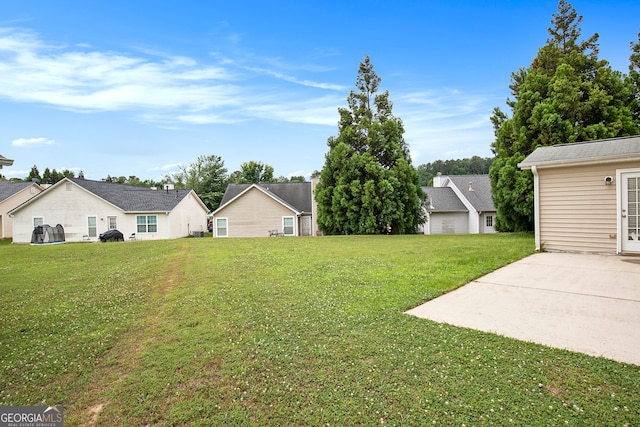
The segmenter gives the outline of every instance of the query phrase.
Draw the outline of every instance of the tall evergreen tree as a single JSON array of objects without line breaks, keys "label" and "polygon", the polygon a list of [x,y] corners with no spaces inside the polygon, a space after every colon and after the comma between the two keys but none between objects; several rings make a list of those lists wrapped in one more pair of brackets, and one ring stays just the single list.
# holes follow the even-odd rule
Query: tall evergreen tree
[{"label": "tall evergreen tree", "polygon": [[496,156],[490,170],[493,198],[497,209],[496,228],[503,231],[533,230],[533,178],[531,172],[518,170],[517,164],[538,147],[559,144],[637,134],[639,129],[638,122],[634,119],[630,102],[631,86],[623,74],[612,70],[608,62],[598,58],[598,33],[585,40],[581,40],[581,18],[568,2],[561,0],[551,22],[552,27],[548,29],[550,37],[529,66],[512,73],[510,88],[514,99],[507,99],[507,105],[513,110],[510,118],[497,107],[491,119],[496,136],[491,148]]},{"label": "tall evergreen tree", "polygon": [[34,165],[25,179],[25,181],[29,182],[33,180],[33,179],[37,179],[38,181],[42,181],[42,178],[38,169],[36,165]]},{"label": "tall evergreen tree", "polygon": [[374,71],[370,59],[367,55],[359,68],[356,84],[357,92],[352,90],[347,98],[348,108],[339,108],[339,135],[328,139],[329,152],[325,155],[325,164],[321,172],[320,181],[315,190],[315,197],[318,204],[318,227],[327,234],[381,234],[386,233],[401,234],[417,232],[419,224],[423,221],[422,201],[424,196],[420,187],[418,175],[411,163],[408,147],[403,137],[404,129],[401,120],[393,116],[388,91],[376,95],[381,80]]}]

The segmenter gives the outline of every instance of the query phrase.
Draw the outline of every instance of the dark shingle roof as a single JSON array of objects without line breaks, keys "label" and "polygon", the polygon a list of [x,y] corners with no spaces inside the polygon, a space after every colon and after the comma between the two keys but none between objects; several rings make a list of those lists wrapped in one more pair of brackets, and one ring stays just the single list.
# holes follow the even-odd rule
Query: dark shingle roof
[{"label": "dark shingle roof", "polygon": [[[297,183],[261,183],[257,185],[274,197],[285,204],[300,212],[311,212],[312,208],[311,195],[311,182]],[[227,188],[220,204],[221,207],[229,202],[254,184],[229,184]]]},{"label": "dark shingle roof", "polygon": [[22,190],[32,185],[32,182],[22,182],[4,181],[0,181],[0,201],[3,201]]},{"label": "dark shingle roof", "polygon": [[446,178],[449,178],[461,192],[468,201],[469,201],[476,211],[483,212],[492,211],[496,211],[491,194],[491,187],[489,175],[451,175]]},{"label": "dark shingle roof", "polygon": [[428,195],[429,199],[427,203],[428,210],[432,212],[468,212],[468,210],[452,189],[448,187],[423,187],[423,191]]},{"label": "dark shingle roof", "polygon": [[593,161],[598,161],[622,159],[626,160],[634,158],[640,158],[640,136],[614,138],[594,141],[582,142],[567,144],[560,144],[538,148],[521,162],[518,166],[523,169],[528,169],[534,166],[577,163]]},{"label": "dark shingle roof", "polygon": [[170,211],[185,197],[193,190],[190,189],[168,190],[154,190],[146,187],[142,187],[99,181],[95,181],[76,178],[67,178],[71,181],[101,198],[126,212],[165,212]]}]

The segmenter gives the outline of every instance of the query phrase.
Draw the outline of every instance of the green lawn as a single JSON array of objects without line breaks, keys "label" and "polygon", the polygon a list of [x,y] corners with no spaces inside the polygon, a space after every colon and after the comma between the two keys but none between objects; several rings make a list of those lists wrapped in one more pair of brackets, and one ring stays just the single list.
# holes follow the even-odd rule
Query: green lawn
[{"label": "green lawn", "polygon": [[402,312],[534,251],[531,235],[500,234],[467,236],[401,236],[243,239],[183,239],[171,241],[21,246],[0,242],[1,314],[0,323],[0,405],[64,405],[66,425],[202,425],[308,426],[439,425],[640,425],[640,367],[440,324],[406,315]]}]

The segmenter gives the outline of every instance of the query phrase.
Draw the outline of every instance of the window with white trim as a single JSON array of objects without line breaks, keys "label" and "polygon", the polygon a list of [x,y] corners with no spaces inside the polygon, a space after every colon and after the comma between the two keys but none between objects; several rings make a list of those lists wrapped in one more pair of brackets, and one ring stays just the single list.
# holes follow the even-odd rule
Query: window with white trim
[{"label": "window with white trim", "polygon": [[97,217],[95,216],[90,216],[88,217],[87,218],[87,235],[90,237],[97,237]]},{"label": "window with white trim", "polygon": [[113,216],[108,216],[107,219],[108,225],[108,229],[110,230],[117,229],[117,217]]},{"label": "window with white trim", "polygon": [[295,231],[294,226],[294,217],[283,217],[282,219],[282,223],[283,235],[288,236],[293,236]]},{"label": "window with white trim", "polygon": [[139,215],[136,217],[137,229],[136,227],[137,233],[153,233],[157,232],[157,215]]},{"label": "window with white trim", "polygon": [[44,218],[42,217],[33,217],[33,224],[34,228],[39,226],[43,226],[44,224]]},{"label": "window with white trim", "polygon": [[216,223],[216,237],[227,237],[228,235],[228,219],[226,218],[217,218],[215,219]]}]

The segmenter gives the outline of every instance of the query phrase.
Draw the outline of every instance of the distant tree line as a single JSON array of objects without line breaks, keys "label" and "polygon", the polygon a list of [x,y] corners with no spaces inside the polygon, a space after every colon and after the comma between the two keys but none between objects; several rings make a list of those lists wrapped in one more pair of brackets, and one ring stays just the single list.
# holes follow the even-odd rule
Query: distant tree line
[{"label": "distant tree line", "polygon": [[[23,179],[13,178],[10,180],[20,182],[30,182],[35,180],[42,184],[54,184],[65,178],[75,178],[84,179],[84,173],[81,169],[76,177],[75,172],[67,169],[58,172],[56,169],[45,168],[41,174],[38,168],[35,164],[31,169],[27,177]],[[107,175],[108,176],[101,181],[138,186],[151,187],[162,187],[165,183],[164,181],[142,180],[136,176],[132,175],[128,177],[122,176],[114,177]]]},{"label": "distant tree line", "polygon": [[433,162],[420,165],[416,167],[419,177],[420,186],[432,186],[433,182],[433,177],[440,173],[443,175],[469,175],[488,174],[494,158],[482,158],[478,156],[474,156],[470,158],[451,160],[438,160]]}]

